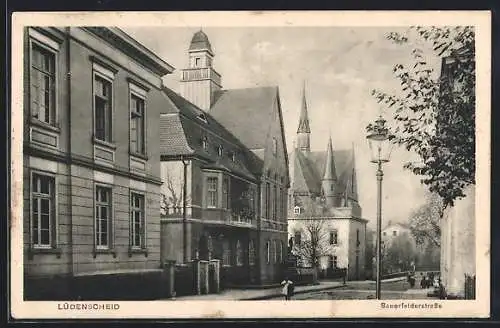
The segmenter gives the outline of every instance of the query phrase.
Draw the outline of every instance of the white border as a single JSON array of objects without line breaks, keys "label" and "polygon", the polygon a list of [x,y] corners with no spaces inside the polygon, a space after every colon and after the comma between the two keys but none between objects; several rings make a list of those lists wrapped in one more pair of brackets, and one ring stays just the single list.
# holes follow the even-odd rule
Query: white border
[{"label": "white border", "polygon": [[[335,12],[296,11],[292,12],[120,12],[94,13],[74,12],[14,13],[12,17],[12,130],[11,163],[12,184],[11,257],[12,315],[16,318],[256,318],[321,318],[342,317],[346,318],[377,317],[488,317],[490,308],[490,242],[489,238],[490,224],[490,137],[491,15],[490,11],[390,11],[363,11]],[[477,160],[476,189],[476,234],[477,242],[476,253],[477,281],[476,300],[460,301],[434,301],[430,302],[442,305],[442,309],[424,310],[406,309],[390,310],[381,308],[382,301],[368,300],[344,301],[255,301],[251,303],[232,301],[186,301],[118,302],[119,310],[107,309],[97,311],[59,310],[60,302],[25,302],[22,295],[23,259],[22,217],[23,199],[22,191],[23,169],[22,137],[23,125],[23,60],[22,54],[23,26],[74,26],[78,25],[107,26],[145,26],[222,26],[353,26],[472,25],[476,28],[477,56],[476,156]],[[428,301],[403,301],[409,304],[424,304]],[[392,300],[384,303],[399,304],[402,301]]]}]

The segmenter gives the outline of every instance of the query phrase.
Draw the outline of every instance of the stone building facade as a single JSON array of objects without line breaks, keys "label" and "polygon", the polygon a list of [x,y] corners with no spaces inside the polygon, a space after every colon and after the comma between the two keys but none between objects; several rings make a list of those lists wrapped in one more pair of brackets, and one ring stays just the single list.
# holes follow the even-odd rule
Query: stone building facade
[{"label": "stone building facade", "polygon": [[[287,240],[287,191],[289,186],[288,163],[278,87],[267,87],[240,89],[222,89],[221,77],[215,70],[213,64],[214,52],[206,34],[200,31],[194,34],[188,51],[189,67],[181,71],[180,95],[167,88],[163,90],[166,101],[160,117],[161,169],[163,182],[162,260],[181,263],[195,259],[220,259],[222,264],[221,283],[227,285],[265,284],[280,281],[285,260]],[[186,211],[183,215],[184,201],[181,197],[186,187]]]},{"label": "stone building facade", "polygon": [[24,30],[24,147],[23,151],[24,181],[24,259],[25,297],[40,296],[46,291],[66,291],[77,276],[93,278],[106,274],[154,270],[160,268],[160,216],[159,201],[161,184],[159,144],[160,125],[158,120],[164,102],[161,77],[174,71],[172,67],[119,29],[99,27],[31,27]]}]

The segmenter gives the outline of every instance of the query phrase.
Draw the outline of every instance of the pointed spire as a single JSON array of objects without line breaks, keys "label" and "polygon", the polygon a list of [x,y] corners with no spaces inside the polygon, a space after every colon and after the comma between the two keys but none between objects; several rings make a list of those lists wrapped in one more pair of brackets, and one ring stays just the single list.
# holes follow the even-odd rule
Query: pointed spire
[{"label": "pointed spire", "polygon": [[323,177],[323,180],[336,180],[336,174],[334,158],[333,151],[332,140],[330,135],[327,148],[327,152],[325,161],[325,169]]},{"label": "pointed spire", "polygon": [[309,121],[308,116],[306,99],[305,90],[305,80],[303,83],[302,98],[302,102],[300,115],[298,128],[297,133],[310,133]]}]

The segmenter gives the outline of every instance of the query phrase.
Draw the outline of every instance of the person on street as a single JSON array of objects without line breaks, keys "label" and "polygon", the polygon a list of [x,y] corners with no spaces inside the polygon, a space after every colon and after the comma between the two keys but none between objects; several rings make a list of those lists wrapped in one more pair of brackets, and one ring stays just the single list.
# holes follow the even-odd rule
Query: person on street
[{"label": "person on street", "polygon": [[281,282],[282,287],[283,285],[282,291],[283,296],[284,294],[285,300],[290,300],[293,294],[293,283],[288,277],[284,277],[286,278]]}]

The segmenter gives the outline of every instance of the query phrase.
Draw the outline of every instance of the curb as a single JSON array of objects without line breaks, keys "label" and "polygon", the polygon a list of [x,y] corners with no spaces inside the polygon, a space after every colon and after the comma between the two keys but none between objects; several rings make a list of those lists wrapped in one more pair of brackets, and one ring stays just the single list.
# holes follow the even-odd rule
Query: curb
[{"label": "curb", "polygon": [[[238,299],[242,301],[247,300],[263,300],[270,299],[278,297],[283,297],[283,294],[279,293],[278,293],[266,295],[260,296]],[[319,288],[317,289],[305,290],[294,292],[294,295],[307,293],[310,292],[323,291],[328,290],[335,289],[347,286],[348,285],[337,285],[339,286],[334,286]]]}]

